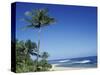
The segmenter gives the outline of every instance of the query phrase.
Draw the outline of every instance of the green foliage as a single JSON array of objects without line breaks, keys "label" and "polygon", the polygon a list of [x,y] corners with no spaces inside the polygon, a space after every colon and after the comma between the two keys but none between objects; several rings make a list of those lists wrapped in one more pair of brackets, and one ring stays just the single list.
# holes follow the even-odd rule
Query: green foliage
[{"label": "green foliage", "polygon": [[49,71],[50,68],[52,68],[51,64],[49,64],[47,60],[42,59],[39,63],[39,67],[41,68],[41,71]]},{"label": "green foliage", "polygon": [[28,24],[26,28],[39,28],[50,25],[51,24],[55,22],[55,19],[54,18],[49,16],[48,13],[48,9],[35,9],[31,11],[25,13],[26,16],[29,16],[26,18],[24,18],[25,21],[29,23],[29,26]]},{"label": "green foliage", "polygon": [[47,52],[43,52],[41,55],[41,56],[45,61],[49,56],[49,54]]},{"label": "green foliage", "polygon": [[32,60],[30,56],[31,55],[35,56],[34,55],[34,53],[36,57],[38,55],[35,54],[37,49],[35,48],[37,48],[37,44],[36,43],[31,41],[32,40],[28,40],[24,42],[25,41],[20,41],[16,40],[16,72],[20,73],[21,72],[28,72],[32,71],[30,72],[41,71],[47,71],[52,67],[51,64],[49,64],[47,60],[48,56],[48,53],[46,52],[44,52],[41,54],[40,55],[41,60],[39,61],[35,60],[37,59]]},{"label": "green foliage", "polygon": [[[16,72],[25,72],[32,71],[34,69],[30,66],[34,66],[33,63],[32,59],[30,59],[30,56],[28,52],[28,49],[25,49],[28,47],[25,47],[25,42],[23,41],[16,41]],[[26,54],[26,52],[27,52],[27,53]]]}]

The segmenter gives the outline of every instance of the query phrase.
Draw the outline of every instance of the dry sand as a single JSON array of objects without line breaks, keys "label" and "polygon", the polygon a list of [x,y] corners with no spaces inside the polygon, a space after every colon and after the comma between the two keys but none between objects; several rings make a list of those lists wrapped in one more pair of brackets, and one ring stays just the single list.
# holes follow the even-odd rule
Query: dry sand
[{"label": "dry sand", "polygon": [[81,69],[83,68],[78,68],[66,67],[60,67],[56,66],[60,64],[52,64],[52,68],[51,71],[57,71],[70,70],[74,70]]}]

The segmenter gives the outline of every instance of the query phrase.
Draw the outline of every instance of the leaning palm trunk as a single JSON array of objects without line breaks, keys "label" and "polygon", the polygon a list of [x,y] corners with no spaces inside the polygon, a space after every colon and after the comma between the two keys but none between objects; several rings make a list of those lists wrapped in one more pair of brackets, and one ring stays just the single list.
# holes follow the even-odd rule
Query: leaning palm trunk
[{"label": "leaning palm trunk", "polygon": [[36,67],[37,71],[39,68],[38,64],[40,51],[40,36],[41,28],[39,28],[38,35],[38,45],[37,50],[38,48],[37,53],[37,57],[36,62],[37,60]]}]

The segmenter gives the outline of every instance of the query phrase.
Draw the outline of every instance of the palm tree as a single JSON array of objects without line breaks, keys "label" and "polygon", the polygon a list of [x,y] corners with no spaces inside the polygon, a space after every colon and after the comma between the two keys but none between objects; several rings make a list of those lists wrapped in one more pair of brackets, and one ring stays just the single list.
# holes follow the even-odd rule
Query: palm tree
[{"label": "palm tree", "polygon": [[43,52],[41,56],[42,59],[45,60],[49,57],[49,54],[47,52]]},{"label": "palm tree", "polygon": [[27,58],[27,55],[31,54],[32,55],[41,57],[40,56],[42,55],[37,54],[37,44],[36,43],[31,41],[32,40],[27,40],[25,43],[24,48],[25,46],[26,56]]},{"label": "palm tree", "polygon": [[28,53],[32,55],[34,55],[32,54],[36,51],[37,47],[37,44],[36,43],[31,41],[32,40],[27,40],[24,45],[25,49],[26,49],[26,53]]},{"label": "palm tree", "polygon": [[42,58],[40,62],[40,64],[41,68],[40,66],[41,71],[47,71],[52,67],[50,63],[49,65],[47,58],[49,57],[49,54],[47,52],[43,52],[41,55],[41,59]]},{"label": "palm tree", "polygon": [[33,43],[31,40],[24,41],[26,42],[22,41],[16,40],[16,72],[26,72],[31,71],[29,70],[35,71],[36,67],[33,62],[31,58],[30,59],[30,55],[34,55],[37,56],[36,49],[37,49],[37,45],[34,41]]},{"label": "palm tree", "polygon": [[[31,28],[35,29],[33,28],[38,29],[38,41],[37,54],[38,54],[37,57],[37,63],[39,59],[40,42],[40,36],[41,28],[45,26],[47,26],[55,22],[55,19],[49,16],[48,13],[48,9],[35,9],[37,10],[33,10],[29,12],[25,12],[25,15],[28,17],[23,19],[29,23],[30,24],[25,27],[26,28]],[[38,66],[37,65],[37,67],[38,67]]]}]

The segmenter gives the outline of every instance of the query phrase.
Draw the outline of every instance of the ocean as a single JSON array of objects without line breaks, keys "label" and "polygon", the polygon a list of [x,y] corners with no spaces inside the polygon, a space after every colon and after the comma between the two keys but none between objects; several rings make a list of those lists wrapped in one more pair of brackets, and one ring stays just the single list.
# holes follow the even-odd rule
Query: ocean
[{"label": "ocean", "polygon": [[51,64],[57,64],[58,67],[65,67],[78,68],[96,68],[97,66],[97,56],[91,56],[87,57],[83,57],[77,58],[73,58],[67,59],[69,58],[65,59],[61,59],[51,60],[47,61]]}]

